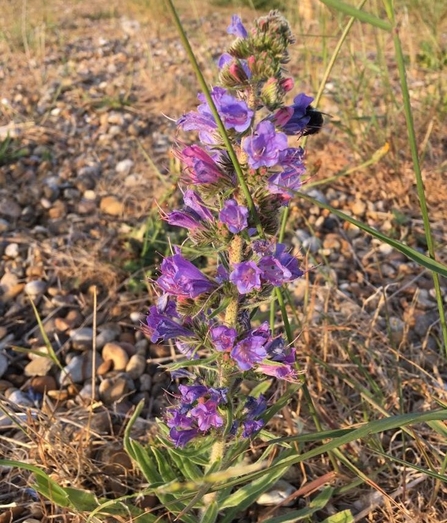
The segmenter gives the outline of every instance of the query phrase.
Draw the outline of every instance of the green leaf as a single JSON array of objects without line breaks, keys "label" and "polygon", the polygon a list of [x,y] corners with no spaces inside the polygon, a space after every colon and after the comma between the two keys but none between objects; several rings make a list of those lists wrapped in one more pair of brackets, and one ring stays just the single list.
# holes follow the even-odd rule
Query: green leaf
[{"label": "green leaf", "polygon": [[331,451],[359,439],[365,438],[377,433],[397,429],[410,424],[440,420],[447,420],[447,409],[420,413],[409,413],[401,415],[393,416],[383,419],[374,421],[367,423],[361,427],[318,447],[297,456],[289,451],[284,453],[285,457],[279,457],[276,463],[272,464],[272,469],[277,467],[280,469],[286,465],[290,466]]},{"label": "green leaf", "polygon": [[215,520],[216,522],[219,511],[219,507],[218,505],[215,501],[209,504],[206,504],[206,513],[202,518],[199,523],[215,523]]},{"label": "green leaf", "polygon": [[348,509],[343,511],[336,514],[334,514],[324,520],[322,523],[354,523],[355,521],[351,511]]},{"label": "green leaf", "polygon": [[202,470],[195,464],[188,457],[181,453],[175,451],[174,449],[167,447],[166,449],[172,462],[179,468],[185,478],[189,480],[199,480],[203,477]]},{"label": "green leaf", "polygon": [[248,484],[240,488],[223,501],[219,509],[231,509],[226,511],[221,523],[231,523],[234,519],[238,512],[244,510],[253,504],[259,497],[262,494],[274,485],[276,481],[282,477],[289,468],[288,464],[287,466],[273,470],[263,470],[261,476]]},{"label": "green leaf", "polygon": [[447,266],[398,241],[388,237],[384,234],[355,219],[332,207],[311,197],[305,193],[299,192],[296,194],[315,205],[328,210],[339,218],[352,224],[376,238],[390,245],[400,252],[420,265],[428,269],[445,277],[447,277]]},{"label": "green leaf", "polygon": [[[267,519],[264,523],[291,523],[303,520],[308,518],[325,507],[330,500],[334,491],[333,487],[327,487],[316,497],[311,501],[308,507],[298,510],[289,512],[283,515]],[[227,521],[226,517],[223,521]]]},{"label": "green leaf", "polygon": [[150,486],[157,486],[164,483],[162,478],[156,467],[155,462],[151,457],[146,449],[136,441],[130,440],[128,443],[124,442],[124,446],[129,455],[137,464]]},{"label": "green leaf", "polygon": [[63,488],[61,487],[42,470],[35,466],[17,461],[13,460],[0,460],[0,465],[10,467],[15,467],[19,469],[26,470],[34,473],[36,483],[34,486],[35,490],[40,493],[55,504],[61,507],[68,507],[70,504],[67,494]]},{"label": "green leaf", "polygon": [[390,32],[393,27],[390,23],[379,18],[374,15],[358,9],[351,5],[345,3],[340,0],[319,0],[324,4],[346,15],[350,16],[359,20],[359,21],[367,23],[371,25]]},{"label": "green leaf", "polygon": [[69,487],[65,487],[64,490],[67,495],[71,505],[73,507],[79,512],[88,511],[90,512],[96,509],[100,504],[97,498],[92,492],[73,488]]},{"label": "green leaf", "polygon": [[181,448],[169,447],[166,443],[165,446],[169,448],[170,454],[178,456],[182,459],[184,457],[188,459],[193,463],[201,467],[205,467],[209,465],[209,453],[210,449],[214,443],[211,437],[207,438],[203,438],[200,443],[200,447],[192,447]]},{"label": "green leaf", "polygon": [[327,504],[331,498],[334,490],[332,487],[327,487],[317,496],[310,502],[309,507],[294,511],[288,513],[281,516],[270,518],[264,521],[264,523],[292,523],[306,519],[313,515],[316,512],[323,509]]}]

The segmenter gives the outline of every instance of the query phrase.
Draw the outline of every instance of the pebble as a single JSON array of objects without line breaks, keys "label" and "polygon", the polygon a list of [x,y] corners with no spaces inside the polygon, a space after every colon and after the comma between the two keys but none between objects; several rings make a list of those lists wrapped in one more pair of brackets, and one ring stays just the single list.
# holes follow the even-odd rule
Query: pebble
[{"label": "pebble", "polygon": [[378,249],[383,256],[390,256],[393,252],[393,247],[387,243],[381,242],[378,248]]},{"label": "pebble", "polygon": [[11,243],[7,245],[5,249],[5,255],[10,258],[14,259],[18,257],[19,255],[19,245],[16,243]]},{"label": "pebble", "polygon": [[322,242],[319,238],[315,236],[311,236],[303,241],[302,244],[302,248],[306,251],[308,251],[313,254],[317,253],[322,246]]},{"label": "pebble", "polygon": [[93,338],[93,328],[84,327],[70,331],[70,336],[71,342],[73,349],[80,350],[86,350],[92,348]]},{"label": "pebble", "polygon": [[0,218],[0,233],[4,233],[7,232],[10,226],[9,222],[7,220]]},{"label": "pebble", "polygon": [[91,201],[95,201],[97,196],[94,190],[86,190],[83,194],[83,198],[86,200]]},{"label": "pebble", "polygon": [[55,318],[55,326],[58,331],[64,332],[69,330],[78,328],[82,323],[84,319],[82,315],[78,310],[74,309],[70,310],[65,318],[61,318],[59,317]]},{"label": "pebble", "polygon": [[17,405],[24,407],[33,407],[34,405],[33,401],[31,399],[27,394],[20,390],[16,389],[10,392],[6,391],[5,395],[10,402]]},{"label": "pebble", "polygon": [[[10,416],[5,415],[7,414],[2,414],[0,410],[0,429],[2,429],[17,428],[17,424],[13,421],[11,420]],[[27,412],[18,412],[14,414],[15,418],[22,421],[25,423],[28,421],[29,417],[29,413]],[[10,522],[12,520],[8,519],[7,518],[6,522]]]},{"label": "pebble", "polygon": [[336,251],[340,250],[342,244],[342,240],[341,239],[338,235],[334,234],[327,234],[322,243],[323,248],[325,249],[329,249],[333,251],[336,250]]},{"label": "pebble", "polygon": [[292,500],[288,503],[284,504],[283,501],[288,497],[293,494],[296,490],[294,486],[284,480],[279,480],[274,484],[272,488],[261,495],[256,501],[260,505],[266,506],[277,505],[280,503],[284,506],[290,506],[295,502]]},{"label": "pebble", "polygon": [[43,394],[49,391],[57,390],[57,384],[55,379],[51,376],[35,376],[30,382],[30,386],[37,392]]},{"label": "pebble", "polygon": [[138,174],[129,174],[124,180],[124,185],[127,187],[134,187],[141,186],[144,182],[144,178],[142,175]]},{"label": "pebble", "polygon": [[303,192],[304,192],[311,197],[320,202],[325,204],[329,203],[327,198],[323,192],[319,190],[314,188],[315,189],[306,190],[305,186],[304,188],[303,186]]},{"label": "pebble", "polygon": [[[90,427],[92,431],[101,434],[110,434],[112,431],[111,420],[109,412],[106,410],[101,410],[93,412],[93,416],[90,421]],[[99,388],[98,393],[95,397],[99,397]]]},{"label": "pebble", "polygon": [[8,198],[3,198],[0,202],[0,214],[10,218],[15,219],[21,216],[22,210],[20,206],[13,200]]},{"label": "pebble", "polygon": [[115,378],[109,378],[105,379],[100,383],[99,390],[99,394],[102,401],[107,405],[120,401],[128,392],[128,387],[127,380],[122,377],[117,377]]},{"label": "pebble", "polygon": [[135,343],[135,347],[136,353],[140,353],[139,354],[145,355],[147,348],[148,350],[149,344],[149,343],[147,339],[145,338],[141,338]]},{"label": "pebble", "polygon": [[5,354],[1,353],[0,354],[0,378],[4,375],[8,367],[9,363],[7,358]]},{"label": "pebble", "polygon": [[397,344],[402,341],[405,327],[405,322],[396,316],[389,316],[389,325],[393,342]]},{"label": "pebble", "polygon": [[4,295],[6,294],[13,288],[19,284],[19,281],[17,275],[12,272],[6,271],[2,276],[0,280],[0,290],[3,294],[2,298],[4,301]]},{"label": "pebble", "polygon": [[[62,386],[70,384],[71,382],[76,383],[82,383],[86,380],[91,379],[92,375],[92,362],[93,356],[92,352],[83,352],[85,353],[74,355],[69,362],[61,371],[59,375],[59,381]],[[100,366],[103,360],[97,353],[96,358],[96,369]]]},{"label": "pebble", "polygon": [[130,359],[126,367],[126,371],[132,379],[136,379],[141,377],[145,370],[146,366],[146,358],[139,354],[134,354]]},{"label": "pebble", "polygon": [[124,204],[114,196],[106,196],[101,199],[100,204],[100,210],[105,213],[114,216],[119,216],[123,214],[124,210]]},{"label": "pebble", "polygon": [[152,378],[153,377],[148,374],[142,374],[139,379],[140,381],[140,385],[139,390],[143,392],[146,391],[150,391],[152,387]]},{"label": "pebble", "polygon": [[438,315],[437,311],[431,311],[427,313],[425,312],[418,311],[415,322],[414,327],[415,332],[420,338],[424,339],[428,332],[439,319],[439,315]]},{"label": "pebble", "polygon": [[108,361],[103,361],[97,370],[98,375],[102,376],[108,373],[113,367],[113,361],[111,360],[106,360]]},{"label": "pebble", "polygon": [[[86,382],[78,394],[82,399],[87,400],[91,400],[93,396],[92,391],[92,383],[90,382]],[[99,387],[95,387],[95,397],[99,397]]]},{"label": "pebble", "polygon": [[39,296],[44,293],[47,287],[47,283],[45,281],[39,280],[34,280],[29,282],[25,285],[24,290],[25,294],[26,294],[32,298],[38,297]]},{"label": "pebble", "polygon": [[53,361],[48,357],[40,356],[33,359],[25,366],[24,370],[24,374],[29,377],[38,376],[46,376],[50,371],[54,364]]},{"label": "pebble", "polygon": [[126,351],[122,346],[117,343],[111,342],[106,343],[102,350],[102,357],[104,361],[113,360],[113,369],[120,371],[125,370],[127,365],[129,361],[129,357]]},{"label": "pebble", "polygon": [[138,324],[144,320],[146,316],[143,314],[137,311],[131,312],[130,319],[133,323],[137,323]]},{"label": "pebble", "polygon": [[436,304],[432,298],[431,297],[428,290],[426,289],[419,289],[418,293],[416,295],[416,301],[419,307],[426,310],[426,309],[430,309],[436,306]]},{"label": "pebble", "polygon": [[121,161],[117,164],[115,169],[118,174],[121,174],[125,176],[129,175],[130,172],[134,164],[134,162],[130,159],[126,159]]},{"label": "pebble", "polygon": [[101,349],[108,343],[113,341],[117,338],[119,334],[116,330],[110,329],[106,329],[102,330],[97,336],[96,341],[96,345],[97,349]]},{"label": "pebble", "polygon": [[366,203],[360,200],[356,200],[351,206],[351,210],[354,216],[360,217],[364,215],[366,211],[367,208]]}]

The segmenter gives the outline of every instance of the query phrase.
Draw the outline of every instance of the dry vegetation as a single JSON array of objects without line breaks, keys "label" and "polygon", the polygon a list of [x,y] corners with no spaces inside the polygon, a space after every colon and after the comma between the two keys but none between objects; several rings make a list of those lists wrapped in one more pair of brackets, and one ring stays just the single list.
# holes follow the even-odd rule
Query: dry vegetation
[{"label": "dry vegetation", "polygon": [[[86,327],[92,325],[94,309],[92,286],[99,288],[96,322],[120,324],[123,333],[136,334],[128,314],[145,311],[149,301],[143,276],[152,272],[166,248],[166,230],[159,229],[155,197],[166,206],[175,205],[171,180],[164,175],[176,169],[168,150],[177,137],[172,120],[193,107],[198,87],[166,11],[156,2],[142,0],[78,2],[32,0],[6,3],[0,16],[0,65],[1,97],[13,103],[0,105],[0,130],[14,121],[17,137],[8,146],[0,177],[0,197],[17,201],[22,210],[13,227],[1,232],[4,246],[13,241],[30,249],[36,267],[42,267],[42,278],[75,297]],[[295,231],[308,231],[319,238],[322,248],[303,252],[303,265],[312,269],[292,293],[296,308],[289,314],[296,328],[300,358],[323,430],[345,428],[398,413],[423,411],[447,405],[445,356],[429,272],[303,201],[297,201],[292,210],[287,241],[298,247]],[[329,115],[323,133],[307,141],[310,182],[335,207],[356,216],[385,233],[424,251],[425,245],[391,37],[356,22],[338,58],[318,107]],[[76,398],[76,387],[63,400],[46,398],[40,409],[22,409],[21,425],[0,433],[0,447],[6,457],[42,467],[61,485],[92,489],[97,495],[111,498],[139,491],[142,479],[122,449],[123,426],[129,411]],[[345,458],[329,481],[338,489],[321,521],[332,512],[351,507],[358,521],[440,523],[447,520],[447,484],[417,471],[417,467],[444,473],[446,442],[438,426],[418,425],[411,428],[375,435],[341,449]],[[447,263],[447,144],[444,132],[447,115],[447,2],[397,1],[426,192],[439,260]],[[289,68],[299,92],[315,93],[345,21],[316,1],[303,2],[299,14],[293,5],[287,12],[298,38]],[[23,208],[41,205],[26,188],[29,181],[37,187],[49,169],[54,174],[70,169],[66,179],[76,188],[77,171],[92,164],[102,166],[96,187],[96,207],[84,215],[68,200],[59,219],[72,225],[70,230],[54,228],[47,236],[35,226],[50,227],[53,218],[42,211],[27,229]],[[224,31],[233,8],[212,6],[209,2],[181,0],[178,8],[210,83],[216,70],[213,61],[228,42]],[[2,467],[0,504],[16,503],[18,507],[0,509],[0,522],[19,521],[30,515],[44,521],[85,521],[85,515],[73,515],[42,499],[33,501],[24,487],[33,480],[21,471]],[[38,328],[26,297],[11,314],[14,303],[3,298],[4,336],[14,332],[14,346],[39,347]],[[277,427],[279,434],[316,431],[304,400],[299,396],[284,414],[284,425]],[[327,456],[311,460],[290,473],[297,489],[335,470]],[[142,130],[134,135],[121,129],[112,141],[100,140],[102,120],[113,112],[125,115]],[[162,408],[162,382],[134,437],[148,438],[153,418]],[[53,115],[64,114],[78,126],[88,117],[97,127],[96,134],[84,131],[67,136]],[[114,165],[130,157],[139,182],[128,186]],[[81,78],[84,65],[88,75],[101,74],[108,86],[96,91]],[[117,214],[100,209],[101,199],[111,195],[124,205]],[[50,104],[39,110],[39,103],[54,82],[59,82]],[[38,145],[45,147],[51,157],[26,162]],[[262,521],[266,508],[259,508],[239,521]],[[19,412],[6,399],[1,406],[19,420]],[[13,361],[15,371],[24,367],[26,360],[20,353]],[[52,311],[42,301],[39,310],[44,322]],[[110,51],[94,55],[101,46],[100,39],[110,42]],[[148,355],[156,362],[171,354],[151,351]],[[17,384],[26,391],[28,379],[16,377]],[[255,16],[248,8],[241,13],[247,21]],[[68,343],[63,337],[58,354],[63,355]],[[138,501],[150,506],[157,501],[148,497]],[[39,174],[28,179],[25,173],[35,168]],[[372,161],[381,150],[388,152],[377,161]],[[304,495],[297,503],[303,507],[307,499]]]}]

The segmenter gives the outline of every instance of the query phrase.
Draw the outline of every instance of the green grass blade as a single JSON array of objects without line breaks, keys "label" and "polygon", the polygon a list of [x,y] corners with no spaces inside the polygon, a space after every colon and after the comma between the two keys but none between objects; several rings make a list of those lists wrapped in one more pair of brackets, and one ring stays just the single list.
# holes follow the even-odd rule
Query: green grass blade
[{"label": "green grass blade", "polygon": [[330,451],[358,439],[368,437],[374,434],[396,429],[412,424],[447,419],[447,409],[444,409],[422,413],[408,413],[370,422],[357,429],[347,434],[302,454],[298,456],[288,456],[285,458],[280,458],[272,468],[280,468],[287,464],[291,465],[296,464]]},{"label": "green grass blade", "polygon": [[0,466],[11,467],[31,471],[35,476],[35,482],[34,489],[55,504],[61,507],[66,507],[70,506],[69,496],[62,487],[61,487],[42,470],[35,466],[17,461],[13,460],[0,460]]},{"label": "green grass blade", "polygon": [[348,509],[343,511],[336,514],[330,516],[321,523],[354,523],[355,521],[351,511]]},{"label": "green grass blade", "polygon": [[341,219],[349,222],[376,238],[390,245],[403,254],[420,265],[442,276],[447,277],[447,266],[398,241],[393,239],[361,222],[351,217],[327,204],[319,201],[304,193],[299,192],[299,196],[315,205],[328,210]]},{"label": "green grass blade", "polygon": [[[408,138],[410,147],[416,181],[417,192],[419,200],[424,227],[425,237],[430,258],[435,259],[435,251],[427,203],[426,199],[421,167],[419,157],[417,140],[414,126],[414,122],[407,79],[405,60],[398,31],[393,31],[393,40],[400,81],[401,89],[403,100],[403,105],[407,127]],[[445,316],[442,292],[437,271],[432,271],[432,274],[439,314],[444,344],[444,350],[447,355],[447,324]],[[394,16],[393,3],[389,0],[384,0],[384,5],[391,20],[394,24]]]},{"label": "green grass blade", "polygon": [[306,518],[306,519],[314,515],[318,511],[323,509],[331,499],[334,489],[331,487],[327,487],[310,502],[308,507],[299,510],[293,511],[283,515],[267,519],[262,523],[292,523],[300,521]]},{"label": "green grass blade", "polygon": [[329,7],[334,9],[344,14],[352,17],[362,22],[368,23],[373,26],[389,32],[392,30],[393,26],[392,24],[373,15],[367,12],[358,9],[354,7],[339,0],[319,0],[324,4]]},{"label": "green grass blade", "polygon": [[229,496],[221,505],[221,509],[227,509],[221,523],[232,523],[237,514],[241,511],[244,510],[254,503],[262,493],[266,492],[270,487],[274,485],[277,480],[280,479],[289,468],[289,464],[284,466],[268,470],[263,470],[260,477],[256,479],[247,485],[245,485]]}]

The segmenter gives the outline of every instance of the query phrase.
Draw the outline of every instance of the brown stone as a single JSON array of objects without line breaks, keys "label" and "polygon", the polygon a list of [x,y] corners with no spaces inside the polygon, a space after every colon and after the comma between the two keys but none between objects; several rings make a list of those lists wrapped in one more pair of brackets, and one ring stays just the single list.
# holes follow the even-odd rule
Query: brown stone
[{"label": "brown stone", "polygon": [[32,378],[30,382],[31,387],[37,392],[41,394],[51,391],[57,390],[57,384],[55,379],[51,376],[37,376]]}]

